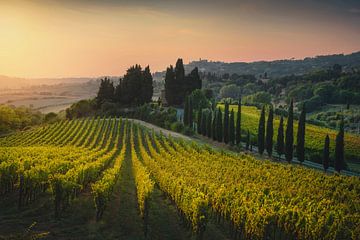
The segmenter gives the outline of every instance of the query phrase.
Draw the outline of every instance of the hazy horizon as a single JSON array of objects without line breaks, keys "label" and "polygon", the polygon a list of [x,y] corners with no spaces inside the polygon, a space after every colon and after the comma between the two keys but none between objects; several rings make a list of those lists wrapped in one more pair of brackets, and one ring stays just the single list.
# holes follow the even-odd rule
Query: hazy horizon
[{"label": "hazy horizon", "polygon": [[146,1],[116,1],[110,0],[100,1],[70,1],[16,0],[0,2],[0,31],[0,75],[25,78],[47,78],[116,76],[123,75],[126,69],[133,64],[150,65],[152,72],[161,71],[181,57],[186,63],[201,58],[215,61],[234,62],[248,62],[310,57],[332,54],[348,54],[360,50],[360,2],[355,0],[301,1],[269,0],[242,1],[226,0],[222,2],[201,0],[194,3],[189,0],[179,2],[162,0]]}]

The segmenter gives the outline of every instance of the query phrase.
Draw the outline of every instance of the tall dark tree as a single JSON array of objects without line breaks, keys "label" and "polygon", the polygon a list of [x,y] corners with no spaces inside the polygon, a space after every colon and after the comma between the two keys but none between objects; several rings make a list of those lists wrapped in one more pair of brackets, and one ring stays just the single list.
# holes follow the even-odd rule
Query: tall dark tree
[{"label": "tall dark tree", "polygon": [[231,145],[234,145],[235,143],[235,126],[234,117],[234,113],[233,108],[230,113],[229,124],[229,141]]},{"label": "tall dark tree", "polygon": [[225,143],[227,144],[229,141],[229,103],[227,102],[225,102],[224,116],[223,129],[223,138]]},{"label": "tall dark tree", "polygon": [[182,105],[184,102],[185,96],[189,95],[196,89],[201,89],[202,85],[202,81],[199,73],[198,68],[194,68],[186,77],[185,75],[185,71],[184,67],[183,60],[179,58],[176,63],[175,69],[171,66],[167,69],[165,79],[165,95],[168,105]]},{"label": "tall dark tree", "polygon": [[293,157],[293,147],[294,143],[293,128],[293,100],[291,100],[291,101],[288,112],[288,118],[286,130],[285,141],[285,156],[286,160],[290,163]]},{"label": "tall dark tree", "polygon": [[344,151],[344,120],[342,119],[340,123],[340,128],[338,133],[336,137],[335,156],[335,158],[334,167],[337,172],[339,172],[345,168]]},{"label": "tall dark tree", "polygon": [[105,77],[104,79],[101,79],[100,86],[97,94],[96,101],[99,107],[102,103],[103,103],[107,101],[111,101],[110,102],[114,100],[114,93],[115,89],[114,88],[113,83],[110,79]]},{"label": "tall dark tree", "polygon": [[187,96],[185,100],[184,107],[183,122],[185,126],[188,126],[189,124],[189,97]]},{"label": "tall dark tree", "polygon": [[212,111],[209,111],[208,115],[207,116],[207,122],[206,129],[207,137],[211,138],[212,136],[212,123],[213,119],[212,115]]},{"label": "tall dark tree", "polygon": [[236,144],[239,145],[240,145],[241,139],[241,99],[240,97],[238,104],[237,114],[236,123]]},{"label": "tall dark tree", "polygon": [[223,121],[222,112],[219,106],[216,119],[216,132],[217,130],[216,140],[219,142],[223,142]]},{"label": "tall dark tree", "polygon": [[174,95],[175,101],[174,105],[179,105],[183,103],[185,98],[186,94],[184,91],[185,79],[185,71],[183,63],[183,60],[179,58],[176,63],[175,68],[175,92],[173,93]]},{"label": "tall dark tree", "polygon": [[197,132],[198,134],[202,134],[202,114],[203,116],[202,111],[202,109],[200,108],[197,113]]},{"label": "tall dark tree", "polygon": [[121,103],[127,105],[141,105],[148,102],[152,100],[153,91],[153,87],[152,83],[153,81],[151,73],[149,67],[146,67],[143,72],[140,65],[136,65],[129,68],[123,78],[119,81],[119,85],[116,88],[115,95],[116,93],[116,100]]},{"label": "tall dark tree", "polygon": [[203,111],[202,110],[201,119],[201,134],[204,136],[208,135],[207,134],[207,121],[208,115]]},{"label": "tall dark tree", "polygon": [[216,128],[217,120],[217,112],[216,109],[213,113],[212,126],[212,133],[211,135],[213,140],[216,141],[217,139],[216,140],[217,134]]},{"label": "tall dark tree", "polygon": [[305,104],[304,104],[300,115],[298,124],[297,141],[296,151],[297,153],[297,157],[300,162],[303,163],[305,159],[305,131],[306,117],[306,113]]},{"label": "tall dark tree", "polygon": [[251,131],[247,130],[246,145],[246,150],[249,150],[250,142],[250,132]]},{"label": "tall dark tree", "polygon": [[188,123],[191,129],[192,127],[193,129],[193,102],[192,97],[189,97],[189,101],[188,116]]},{"label": "tall dark tree", "polygon": [[277,139],[276,150],[279,156],[279,160],[280,159],[284,152],[284,130],[283,117],[281,116],[280,122],[278,130]]},{"label": "tall dark tree", "polygon": [[259,121],[258,130],[258,150],[260,154],[263,154],[265,146],[265,106],[263,106],[262,109]]},{"label": "tall dark tree", "polygon": [[144,103],[148,103],[152,101],[153,91],[153,79],[152,75],[150,71],[150,67],[148,66],[144,69],[143,74],[143,82],[141,86],[142,102]]},{"label": "tall dark tree", "polygon": [[323,155],[323,167],[325,172],[326,172],[329,166],[330,158],[330,140],[328,135],[326,135],[324,146]]},{"label": "tall dark tree", "polygon": [[176,101],[176,99],[175,99],[177,88],[176,90],[175,73],[173,67],[174,66],[171,66],[167,68],[165,78],[165,96],[166,100],[169,105],[174,105]]},{"label": "tall dark tree", "polygon": [[185,81],[183,87],[184,94],[189,95],[187,94],[191,94],[195,89],[201,89],[202,85],[202,81],[199,75],[198,69],[196,66],[190,73],[190,74],[185,77]]},{"label": "tall dark tree", "polygon": [[266,150],[270,158],[272,156],[273,146],[273,110],[272,105],[269,110],[269,113],[267,121],[266,136]]}]

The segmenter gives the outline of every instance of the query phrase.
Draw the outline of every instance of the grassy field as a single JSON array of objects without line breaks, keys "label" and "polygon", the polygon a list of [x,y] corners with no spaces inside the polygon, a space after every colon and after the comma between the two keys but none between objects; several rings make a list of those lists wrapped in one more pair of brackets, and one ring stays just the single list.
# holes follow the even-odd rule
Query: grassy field
[{"label": "grassy field", "polygon": [[[323,151],[324,141],[327,133],[330,138],[330,149],[333,154],[335,146],[335,140],[337,132],[338,131],[330,129],[309,124],[306,124],[306,130],[305,143],[306,151],[313,153],[315,152],[321,155],[322,151]],[[345,150],[346,160],[350,163],[349,167],[353,170],[360,171],[360,136],[354,134],[346,133],[345,136]],[[252,135],[257,136],[257,132],[260,114],[260,110],[255,107],[251,106],[242,106],[242,130],[245,131],[249,130]],[[278,125],[279,127],[280,117],[275,115],[274,120],[274,141],[276,141],[277,133]],[[294,134],[298,133],[297,132],[297,126],[298,122],[294,120]],[[236,113],[237,109],[237,105],[230,105],[230,111],[233,109]],[[284,119],[284,131],[286,127],[286,119]],[[296,145],[296,134],[294,139]],[[225,106],[220,105],[221,109]]]}]

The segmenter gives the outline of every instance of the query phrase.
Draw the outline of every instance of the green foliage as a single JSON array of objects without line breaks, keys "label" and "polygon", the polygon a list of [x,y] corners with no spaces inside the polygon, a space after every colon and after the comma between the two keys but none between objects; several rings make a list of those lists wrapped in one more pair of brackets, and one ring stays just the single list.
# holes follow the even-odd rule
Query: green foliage
[{"label": "green foliage", "polygon": [[236,144],[239,145],[240,145],[241,139],[241,97],[238,102],[237,116],[236,119],[236,137],[235,135],[236,140]]},{"label": "green foliage", "polygon": [[119,83],[116,87],[115,93],[116,101],[124,105],[133,105],[138,106],[147,103],[151,102],[153,93],[153,79],[148,65],[143,71],[140,65],[136,65],[129,68],[123,78],[124,79],[120,79]]},{"label": "green foliage", "polygon": [[170,130],[177,132],[183,132],[185,127],[183,124],[184,123],[179,122],[175,122],[170,125]]},{"label": "green foliage", "polygon": [[327,170],[329,166],[330,158],[330,139],[328,135],[326,135],[324,146],[323,155],[323,163],[324,171],[328,171]]},{"label": "green foliage", "polygon": [[0,134],[2,134],[10,132],[10,131],[23,129],[29,126],[32,126],[37,125],[42,123],[44,115],[39,112],[33,109],[25,107],[17,107],[0,104]]},{"label": "green foliage", "polygon": [[261,91],[251,95],[244,97],[244,102],[248,104],[267,104],[265,105],[271,104],[272,97],[271,96],[269,93]]},{"label": "green foliage", "polygon": [[335,161],[334,166],[335,170],[339,172],[345,168],[344,149],[344,124],[343,119],[340,124],[340,128],[338,133],[336,137],[335,157]]},{"label": "green foliage", "polygon": [[110,102],[114,100],[114,93],[115,89],[113,83],[110,79],[105,77],[104,79],[101,79],[100,86],[97,95],[96,99],[98,107],[99,106],[102,106],[100,105],[107,101]]},{"label": "green foliage", "polygon": [[265,147],[265,106],[263,106],[260,117],[259,121],[258,132],[258,141],[257,139],[258,150],[260,154],[263,154]]},{"label": "green foliage", "polygon": [[212,111],[210,110],[206,116],[206,136],[210,138],[212,137],[212,123],[213,119],[212,115]]},{"label": "green foliage", "polygon": [[266,150],[270,158],[272,156],[273,146],[273,109],[271,105],[269,112],[268,119],[267,118],[266,136]]},{"label": "green foliage", "polygon": [[216,116],[217,114],[216,119],[216,140],[219,142],[223,142],[223,121],[222,112],[219,106]]},{"label": "green foliage", "polygon": [[166,100],[169,105],[180,105],[184,103],[185,97],[190,94],[197,89],[201,89],[202,85],[202,81],[199,75],[198,69],[196,66],[189,75],[185,76],[185,71],[182,59],[178,59],[176,63],[175,69],[171,66],[167,68],[165,78],[165,96]]},{"label": "green foliage", "polygon": [[231,145],[234,145],[235,143],[235,127],[234,116],[234,112],[232,108],[230,115],[229,122],[229,141]]},{"label": "green foliage", "polygon": [[237,85],[233,84],[232,84],[224,86],[220,90],[220,98],[227,98],[238,99],[241,93],[240,89]]},{"label": "green foliage", "polygon": [[228,144],[229,140],[229,104],[227,101],[225,104],[224,114],[223,129],[223,133],[224,143],[227,144]]},{"label": "green foliage", "polygon": [[293,157],[293,147],[294,143],[293,126],[293,102],[291,99],[291,101],[288,112],[288,117],[286,130],[285,141],[285,157],[288,162],[292,162],[291,161]]},{"label": "green foliage", "polygon": [[278,130],[277,137],[276,150],[279,156],[279,159],[284,153],[284,130],[283,121],[283,117],[281,116],[279,125]]},{"label": "green foliage", "polygon": [[198,89],[196,89],[191,93],[190,97],[191,96],[193,104],[193,108],[194,110],[210,108],[211,107],[211,103],[202,90]]},{"label": "green foliage", "polygon": [[[98,104],[99,98],[98,100],[97,98],[95,103],[95,100],[81,100],[73,104],[67,109],[66,110],[66,117],[67,119],[71,119],[85,117],[91,116],[95,113],[96,105],[97,102]],[[102,102],[103,105],[106,102]]]},{"label": "green foliage", "polygon": [[306,115],[306,111],[305,104],[302,109],[298,123],[297,142],[296,150],[297,154],[297,157],[300,162],[304,162],[305,158],[305,133]]}]

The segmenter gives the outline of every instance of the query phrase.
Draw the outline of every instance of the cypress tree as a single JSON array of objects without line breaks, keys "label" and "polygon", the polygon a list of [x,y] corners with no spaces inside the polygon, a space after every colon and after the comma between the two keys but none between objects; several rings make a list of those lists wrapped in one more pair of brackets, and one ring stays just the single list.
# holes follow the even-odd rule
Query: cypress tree
[{"label": "cypress tree", "polygon": [[185,126],[188,126],[189,124],[188,119],[189,121],[189,97],[186,97],[185,100],[184,109],[183,122]]},{"label": "cypress tree", "polygon": [[207,134],[205,135],[210,138],[212,137],[212,111],[209,111],[208,115],[207,116],[206,131]]},{"label": "cypress tree", "polygon": [[231,145],[234,145],[235,143],[235,129],[234,116],[234,112],[232,108],[230,115],[229,124],[229,141]]},{"label": "cypress tree", "polygon": [[227,144],[229,141],[229,103],[227,102],[225,102],[224,116],[223,129],[223,138],[225,143]]},{"label": "cypress tree", "polygon": [[283,121],[283,117],[281,116],[279,127],[278,129],[277,140],[276,150],[279,156],[279,161],[284,151],[284,132]]},{"label": "cypress tree", "polygon": [[175,77],[174,83],[175,91],[173,92],[174,102],[175,105],[179,105],[183,103],[184,102],[184,98],[186,95],[185,88],[184,90],[185,78],[185,71],[183,63],[183,60],[179,58],[176,63],[174,71]]},{"label": "cypress tree", "polygon": [[335,156],[335,158],[334,167],[337,172],[339,172],[344,169],[345,165],[344,158],[344,123],[343,118],[340,123],[340,128],[338,133],[336,137]]},{"label": "cypress tree", "polygon": [[189,123],[190,128],[193,128],[193,103],[191,95],[189,98],[189,102],[188,115],[189,120],[188,121],[188,125]]},{"label": "cypress tree", "polygon": [[259,121],[258,130],[258,150],[260,154],[263,154],[265,145],[265,106],[263,106],[262,109]]},{"label": "cypress tree", "polygon": [[203,114],[202,111],[201,107],[198,111],[197,116],[197,132],[198,134],[202,134],[202,117]]},{"label": "cypress tree", "polygon": [[220,107],[218,108],[217,121],[216,128],[217,134],[216,138],[218,142],[223,142],[223,122],[222,113]]},{"label": "cypress tree", "polygon": [[201,120],[201,134],[204,136],[206,136],[207,132],[206,131],[206,120],[208,116],[207,115],[204,111],[201,115],[202,115]]},{"label": "cypress tree", "polygon": [[236,144],[239,145],[240,145],[241,139],[241,97],[239,100],[237,112],[236,127]]},{"label": "cypress tree", "polygon": [[175,94],[176,90],[175,73],[172,65],[169,65],[171,66],[167,68],[165,78],[165,94],[166,102],[170,105],[176,104],[175,103]]},{"label": "cypress tree", "polygon": [[266,149],[269,156],[270,157],[272,156],[273,146],[273,109],[271,105],[269,112],[267,123],[266,134]]},{"label": "cypress tree", "polygon": [[217,134],[216,130],[217,118],[217,112],[215,109],[213,116],[214,114],[212,121],[212,132],[211,134],[212,138],[214,141],[218,139],[216,139]]},{"label": "cypress tree", "polygon": [[297,141],[296,152],[297,150],[297,157],[300,162],[303,163],[305,159],[305,130],[306,118],[306,114],[305,105],[303,105],[303,108],[301,112],[298,124]]},{"label": "cypress tree", "polygon": [[330,142],[329,136],[327,135],[325,139],[323,154],[323,163],[324,171],[326,172],[329,166],[330,158],[329,148]]},{"label": "cypress tree", "polygon": [[250,132],[251,131],[247,130],[246,145],[246,150],[249,150],[250,142]]},{"label": "cypress tree", "polygon": [[291,100],[291,101],[288,112],[288,118],[286,130],[285,141],[285,156],[286,160],[290,163],[293,157],[293,144],[294,140],[293,131],[293,100]]}]

